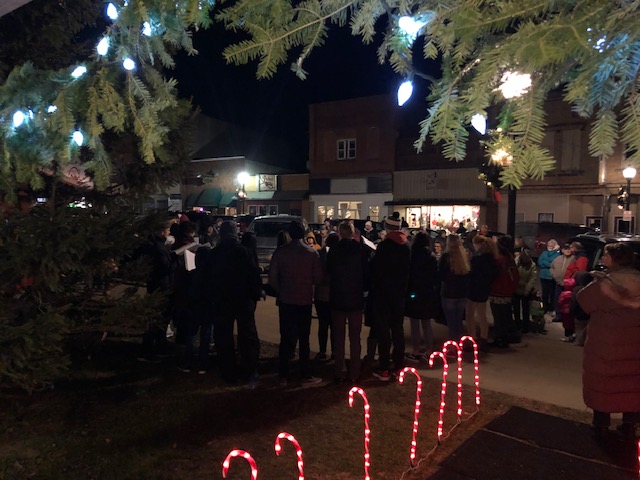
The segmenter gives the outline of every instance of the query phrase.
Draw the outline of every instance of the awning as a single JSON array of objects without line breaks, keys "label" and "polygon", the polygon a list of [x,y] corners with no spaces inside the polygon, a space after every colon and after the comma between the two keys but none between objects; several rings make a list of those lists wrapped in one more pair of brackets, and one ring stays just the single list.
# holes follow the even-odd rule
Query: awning
[{"label": "awning", "polygon": [[200,194],[194,203],[194,206],[205,207],[217,207],[223,195],[221,189],[217,187],[211,188],[206,188],[200,192]]},{"label": "awning", "polygon": [[[217,205],[218,207],[222,208],[231,207],[235,206],[236,194],[235,192],[224,192],[226,193],[222,194]],[[233,206],[232,204],[233,201]]]},{"label": "awning", "polygon": [[199,194],[197,193],[192,193],[187,196],[185,200],[185,204],[184,208],[188,210],[195,206],[195,202]]}]

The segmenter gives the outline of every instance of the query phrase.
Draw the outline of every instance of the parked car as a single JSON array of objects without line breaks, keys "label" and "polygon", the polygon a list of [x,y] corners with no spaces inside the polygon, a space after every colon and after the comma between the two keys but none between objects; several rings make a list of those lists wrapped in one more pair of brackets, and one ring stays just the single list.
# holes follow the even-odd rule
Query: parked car
[{"label": "parked car", "polygon": [[530,248],[532,258],[537,258],[540,254],[546,250],[546,244],[550,239],[554,239],[561,245],[565,243],[572,237],[582,234],[597,234],[596,231],[583,225],[567,223],[541,222],[519,222],[515,224],[515,237],[522,236],[525,244]]},{"label": "parked car", "polygon": [[271,258],[277,246],[277,238],[279,231],[287,229],[291,221],[296,220],[301,221],[306,228],[306,221],[300,216],[281,214],[277,215],[258,216],[254,218],[247,230],[254,233],[256,237],[257,249],[259,265],[266,274]]},{"label": "parked car", "polygon": [[605,245],[609,243],[622,242],[628,243],[632,247],[636,254],[636,267],[640,269],[640,236],[636,235],[611,235],[589,234],[581,234],[568,239],[569,243],[576,241],[582,244],[586,255],[589,261],[588,266],[588,270],[599,269]]}]

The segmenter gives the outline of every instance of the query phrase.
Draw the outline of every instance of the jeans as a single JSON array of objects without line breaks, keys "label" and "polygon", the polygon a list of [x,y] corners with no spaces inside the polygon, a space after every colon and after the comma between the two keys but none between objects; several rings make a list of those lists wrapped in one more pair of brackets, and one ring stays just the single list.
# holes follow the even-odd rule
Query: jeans
[{"label": "jeans", "polygon": [[556,303],[555,289],[556,285],[555,280],[551,279],[540,279],[541,285],[541,292],[543,307],[545,313],[549,312],[554,311]]},{"label": "jeans", "polygon": [[511,299],[499,297],[502,303],[492,302],[490,304],[494,321],[494,339],[497,344],[508,344],[509,336],[515,330],[513,323]]},{"label": "jeans", "polygon": [[[317,300],[315,302],[315,307],[318,318],[318,333],[319,349],[320,353],[327,354],[327,344],[329,339],[332,353],[334,350],[333,330],[331,329],[332,319],[329,302]],[[328,335],[330,331],[332,335]]]},{"label": "jeans", "polygon": [[449,339],[458,342],[465,333],[463,323],[467,299],[465,298],[450,298],[442,296],[442,306],[447,323],[449,334]]},{"label": "jeans", "polygon": [[412,353],[417,355],[420,351],[421,340],[424,341],[426,353],[429,354],[433,351],[433,342],[434,344],[433,332],[431,323],[431,319],[426,319],[410,318],[411,337],[412,345]]},{"label": "jeans", "polygon": [[391,346],[393,343],[393,356],[394,370],[398,371],[403,368],[405,344],[403,324],[404,320],[404,301],[395,301],[385,298],[374,301],[375,326],[375,334],[378,338],[379,362],[379,366],[381,370],[388,370],[390,365],[391,357]]},{"label": "jeans", "polygon": [[[213,331],[213,322],[209,319],[207,320],[203,320],[199,328],[199,332],[196,332],[186,338],[185,350],[184,367],[190,369],[207,370],[209,366],[209,344],[211,343]],[[196,362],[195,356],[196,344],[199,337],[198,357]]]},{"label": "jeans", "polygon": [[246,305],[232,305],[226,308],[219,309],[214,320],[215,327],[214,332],[217,352],[223,378],[227,381],[234,381],[238,373],[236,365],[234,340],[233,335],[235,322],[237,322],[238,351],[243,367],[242,375],[248,377],[256,373],[259,356],[260,345],[256,327],[254,314],[256,305],[254,301],[247,301]]},{"label": "jeans", "polygon": [[477,302],[469,300],[468,299],[466,307],[466,315],[467,331],[469,335],[476,339],[478,334],[477,331],[479,324],[479,332],[480,330],[479,338],[486,340],[488,339],[489,331],[489,327],[487,317],[487,302]]},{"label": "jeans", "polygon": [[300,373],[303,379],[311,376],[309,339],[310,335],[312,312],[312,305],[295,305],[280,303],[279,308],[279,317],[280,335],[281,339],[279,349],[279,376],[282,378],[287,378],[289,374],[289,360],[295,350],[296,343],[299,343],[299,353]]},{"label": "jeans", "polygon": [[361,358],[361,342],[360,338],[363,320],[363,314],[362,310],[352,311],[344,311],[332,310],[332,332],[334,332],[334,337],[335,377],[341,379],[345,361],[345,346],[346,326],[348,323],[349,335],[350,363],[349,366],[349,378],[353,380],[357,380],[360,374]]}]

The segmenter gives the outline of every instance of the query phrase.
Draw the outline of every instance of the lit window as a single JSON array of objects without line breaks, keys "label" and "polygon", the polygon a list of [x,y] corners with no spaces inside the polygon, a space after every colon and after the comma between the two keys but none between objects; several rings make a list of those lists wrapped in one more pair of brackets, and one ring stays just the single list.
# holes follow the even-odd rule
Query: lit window
[{"label": "lit window", "polygon": [[380,206],[370,206],[369,209],[369,216],[371,221],[379,221]]},{"label": "lit window", "polygon": [[361,219],[361,212],[362,202],[338,202],[338,214],[340,219]]},{"label": "lit window", "polygon": [[340,160],[352,159],[356,158],[356,139],[341,139],[337,141],[337,159]]},{"label": "lit window", "polygon": [[317,209],[317,215],[318,223],[323,223],[326,218],[330,218],[329,219],[333,218],[334,214],[335,208],[334,206],[318,206]]}]

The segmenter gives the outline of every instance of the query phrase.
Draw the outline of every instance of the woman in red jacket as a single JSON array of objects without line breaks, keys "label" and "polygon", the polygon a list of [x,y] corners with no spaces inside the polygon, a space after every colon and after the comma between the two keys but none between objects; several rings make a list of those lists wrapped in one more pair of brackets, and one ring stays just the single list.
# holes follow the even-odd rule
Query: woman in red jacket
[{"label": "woman in red jacket", "polygon": [[573,259],[566,268],[564,279],[564,290],[560,295],[558,302],[565,307],[560,307],[561,315],[564,331],[564,335],[561,339],[561,341],[570,343],[574,342],[576,337],[575,332],[575,319],[569,310],[569,306],[572,300],[572,291],[575,285],[574,275],[578,272],[587,271],[588,265],[588,259],[585,254],[581,243],[573,241],[570,245],[571,253]]},{"label": "woman in red jacket", "polygon": [[491,290],[489,300],[492,313],[494,320],[494,346],[501,348],[507,348],[510,343],[518,343],[521,341],[513,320],[512,298],[518,288],[519,280],[519,274],[514,260],[513,251],[514,246],[512,237],[508,236],[504,236],[497,239],[498,256],[496,260],[498,273],[491,285]]}]

